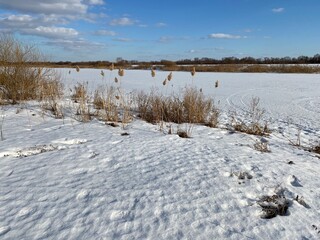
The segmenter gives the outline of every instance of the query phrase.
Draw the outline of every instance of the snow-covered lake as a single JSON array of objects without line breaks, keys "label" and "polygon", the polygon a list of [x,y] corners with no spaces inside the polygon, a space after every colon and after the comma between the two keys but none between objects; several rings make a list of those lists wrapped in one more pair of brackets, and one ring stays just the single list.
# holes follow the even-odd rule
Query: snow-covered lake
[{"label": "snow-covered lake", "polygon": [[[134,119],[125,130],[130,135],[122,137],[123,129],[111,127],[97,120],[86,123],[78,122],[70,116],[58,120],[45,113],[34,102],[13,106],[0,106],[0,117],[5,116],[2,127],[4,139],[0,144],[0,239],[238,239],[320,239],[320,184],[319,180],[320,160],[315,154],[290,145],[284,133],[289,133],[293,136],[298,127],[302,128],[302,142],[307,145],[309,140],[319,139],[320,99],[320,75],[199,73],[192,79],[190,73],[174,72],[170,85],[163,87],[162,82],[169,72],[157,72],[153,79],[149,71],[125,71],[125,75],[121,80],[121,85],[126,91],[145,90],[155,87],[167,94],[191,84],[203,89],[204,93],[214,97],[217,105],[225,112],[232,110],[243,111],[248,105],[252,96],[258,96],[272,119],[274,131],[266,139],[272,152],[262,153],[254,149],[253,144],[261,139],[255,136],[231,132],[223,128],[214,129],[203,126],[193,126],[192,138],[185,139],[159,131],[159,126]],[[66,97],[77,82],[82,83],[87,81],[92,92],[100,85],[110,84],[117,72],[104,71],[104,79],[100,74],[101,70],[82,69],[78,72],[60,69],[61,75],[65,84]],[[272,196],[276,194],[284,196],[288,202],[288,210],[285,215],[269,219],[261,218],[261,208],[257,201],[264,196]],[[219,87],[215,89],[214,84],[219,79]]]},{"label": "snow-covered lake", "polygon": [[[261,73],[196,73],[193,79],[189,72],[173,72],[173,80],[165,87],[161,84],[170,72],[156,71],[156,77],[152,79],[150,71],[134,70],[125,71],[125,75],[122,79],[122,86],[126,91],[139,90],[148,91],[153,88],[157,88],[163,92],[169,94],[173,91],[178,92],[187,85],[193,85],[199,88],[202,88],[204,93],[213,97],[217,105],[222,109],[226,111],[230,109],[240,111],[246,109],[249,105],[252,97],[259,97],[261,106],[266,109],[269,116],[276,120],[286,122],[291,122],[305,128],[316,129],[320,130],[320,74],[283,74]],[[68,73],[70,69],[60,69],[62,75],[68,88],[72,88],[77,83],[88,82],[92,92],[101,85],[111,84],[114,78],[117,77],[117,71],[104,70],[105,76],[100,76],[101,70],[87,69],[81,69],[79,73],[72,69],[70,75]],[[219,87],[215,89],[215,82],[219,80]]]}]

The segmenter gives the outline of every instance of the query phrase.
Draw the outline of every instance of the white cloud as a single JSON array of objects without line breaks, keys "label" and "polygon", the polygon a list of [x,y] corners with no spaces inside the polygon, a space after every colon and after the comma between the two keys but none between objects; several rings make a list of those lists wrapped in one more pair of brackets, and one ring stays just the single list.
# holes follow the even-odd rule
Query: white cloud
[{"label": "white cloud", "polygon": [[163,43],[167,43],[172,41],[173,39],[174,41],[174,38],[169,36],[164,36],[160,37],[160,39],[158,41],[158,42]]},{"label": "white cloud", "polygon": [[67,38],[74,37],[78,36],[79,32],[72,28],[54,27],[47,27],[41,26],[34,29],[29,29],[24,32],[27,34],[28,34],[40,36],[50,38]]},{"label": "white cloud", "polygon": [[95,35],[104,36],[115,36],[116,34],[117,33],[113,31],[103,30],[99,30],[95,32]]},{"label": "white cloud", "polygon": [[104,1],[102,0],[86,0],[85,2],[91,5],[103,5],[104,3]]},{"label": "white cloud", "polygon": [[70,39],[66,40],[56,39],[58,40],[53,40],[46,42],[47,45],[56,47],[57,46],[64,48],[65,50],[72,51],[77,51],[81,52],[84,51],[88,52],[99,49],[100,49],[106,46],[105,45],[100,43],[94,42],[90,42],[83,39],[78,39],[72,40]]},{"label": "white cloud", "polygon": [[21,0],[0,0],[0,5],[2,9],[12,10],[25,13],[48,14],[56,14],[60,15],[71,14],[86,14],[90,5],[99,5],[104,4],[103,0],[84,0],[86,1],[80,0],[27,0],[29,1]]},{"label": "white cloud", "polygon": [[11,15],[4,18],[0,19],[0,28],[9,28],[13,31],[26,29],[31,28],[33,28],[37,26],[37,22],[36,19],[29,15]]},{"label": "white cloud", "polygon": [[111,27],[112,26],[128,26],[133,25],[137,22],[136,21],[126,17],[122,17],[124,18],[114,19],[110,22]]},{"label": "white cloud", "polygon": [[61,14],[82,13],[86,13],[88,6],[83,4],[81,0],[67,0],[63,1],[59,0],[50,0],[52,1],[44,0],[27,0],[29,1],[21,0],[0,0],[0,4],[2,8],[15,11],[27,13],[50,14]]},{"label": "white cloud", "polygon": [[284,8],[274,8],[273,7],[272,12],[276,13],[280,13],[284,11]]},{"label": "white cloud", "polygon": [[116,38],[112,40],[115,40],[113,41],[124,42],[130,42],[134,40],[127,38]]},{"label": "white cloud", "polygon": [[15,21],[20,22],[18,21],[25,22],[29,22],[33,20],[32,16],[28,15],[10,15],[7,19],[10,21]]},{"label": "white cloud", "polygon": [[208,35],[209,38],[214,39],[236,39],[245,38],[247,37],[243,37],[238,35],[234,35],[222,33],[216,33]]},{"label": "white cloud", "polygon": [[156,24],[156,27],[164,27],[168,25],[162,22],[160,22]]}]

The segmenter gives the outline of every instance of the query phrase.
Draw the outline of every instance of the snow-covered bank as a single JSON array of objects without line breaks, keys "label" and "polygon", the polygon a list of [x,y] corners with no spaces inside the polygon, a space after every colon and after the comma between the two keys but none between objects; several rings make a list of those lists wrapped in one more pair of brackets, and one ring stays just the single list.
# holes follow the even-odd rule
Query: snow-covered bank
[{"label": "snow-covered bank", "polygon": [[[26,108],[17,111],[19,106],[5,106],[3,130],[5,140],[0,142],[0,239],[319,239],[320,199],[318,175],[320,171],[320,160],[314,154],[290,145],[281,131],[294,130],[286,121],[290,117],[293,123],[302,127],[302,139],[316,139],[319,135],[319,110],[315,107],[320,105],[320,84],[318,75],[249,74],[219,74],[197,73],[194,79],[195,84],[207,94],[213,94],[221,109],[231,108],[240,111],[249,103],[251,96],[258,96],[273,120],[274,131],[268,139],[271,153],[262,153],[254,149],[253,144],[260,138],[240,133],[233,133],[224,129],[213,129],[202,126],[194,126],[191,139],[183,139],[175,135],[163,134],[158,127],[136,119],[127,126],[128,136],[121,136],[123,129],[109,126],[96,120],[86,123],[80,123],[67,116],[63,119],[55,119],[43,114],[39,107],[29,104]],[[148,71],[126,71],[121,84],[128,91],[143,89],[147,91],[153,86],[163,88],[162,82],[168,73],[159,72],[154,80]],[[264,195],[271,196],[280,192],[289,200],[289,207],[285,216],[278,216],[269,220],[260,218],[261,208],[256,202]],[[81,69],[79,73],[72,71],[69,76],[67,70],[63,73],[66,89],[71,88],[78,82],[88,81],[92,91],[101,83],[108,83],[109,72],[105,71],[105,79],[100,74],[100,70],[89,70]],[[190,73],[174,73],[172,82],[174,91],[192,82]],[[305,207],[294,200],[297,195],[305,200]],[[220,82],[219,88],[213,88],[216,80]],[[172,86],[164,90],[170,93]]]}]

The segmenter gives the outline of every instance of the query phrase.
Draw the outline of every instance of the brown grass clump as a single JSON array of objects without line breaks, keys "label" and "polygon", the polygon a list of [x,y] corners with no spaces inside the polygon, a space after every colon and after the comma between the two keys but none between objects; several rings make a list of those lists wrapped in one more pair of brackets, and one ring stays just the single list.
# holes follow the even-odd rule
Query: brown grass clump
[{"label": "brown grass clump", "polygon": [[[40,67],[32,67],[31,63],[43,61],[43,57],[35,47],[26,45],[18,41],[11,36],[10,35],[0,34],[0,61],[1,65],[0,72],[0,96],[4,102],[15,104],[21,101],[30,100],[41,100],[44,96],[49,95],[56,94],[60,95],[62,92],[57,90],[60,89],[59,77],[53,69],[48,69]],[[56,91],[52,91],[52,87],[47,91],[46,84],[51,86],[56,85]]]},{"label": "brown grass clump", "polygon": [[154,69],[151,69],[151,76],[154,78],[156,74]]},{"label": "brown grass clump", "polygon": [[118,122],[119,120],[119,113],[117,101],[117,96],[116,89],[113,87],[108,87],[104,90],[100,89],[95,91],[93,102],[94,106],[97,110],[100,110],[99,116],[101,120],[108,122]]},{"label": "brown grass clump", "polygon": [[263,122],[264,115],[265,113],[265,109],[259,107],[260,99],[257,97],[253,97],[247,110],[247,113],[244,119],[239,118],[235,111],[231,116],[231,125],[234,129],[236,131],[243,132],[249,134],[255,135],[262,136],[268,135],[271,132],[268,126],[268,122],[267,121]]},{"label": "brown grass clump", "polygon": [[209,120],[212,124],[211,126],[216,126],[218,120],[219,112],[213,103],[213,100],[204,96],[198,89],[188,87],[182,92],[182,96],[177,96],[173,94],[169,96],[164,96],[154,91],[148,94],[142,92],[137,95],[136,100],[138,108],[138,111],[142,119],[152,123],[158,123],[161,121],[167,122],[182,123],[193,123],[208,124]]},{"label": "brown grass clump", "polygon": [[110,66],[110,71],[113,71],[114,69],[114,64],[113,62]]},{"label": "brown grass clump", "polygon": [[314,145],[316,146],[311,147],[310,151],[315,153],[320,154],[320,144],[318,145]]},{"label": "brown grass clump", "polygon": [[73,101],[77,104],[76,116],[77,120],[83,122],[87,122],[91,120],[93,114],[90,111],[90,107],[88,103],[90,98],[87,91],[88,83],[84,84],[80,84],[78,83],[74,88],[74,92],[71,97]]},{"label": "brown grass clump", "polygon": [[58,100],[63,96],[62,91],[63,93],[63,87],[59,80],[55,79],[50,80],[52,81],[44,81],[42,84],[41,88],[43,89],[41,92],[40,101],[42,102],[41,105],[42,109],[51,111],[56,118],[63,118],[64,113],[63,115],[62,107],[58,104]]},{"label": "brown grass clump", "polygon": [[195,67],[193,67],[191,73],[192,76],[194,76],[196,72]]},{"label": "brown grass clump", "polygon": [[121,77],[125,76],[124,75],[124,69],[120,68],[118,71],[118,75]]},{"label": "brown grass clump", "polygon": [[74,85],[74,92],[71,97],[71,99],[77,103],[78,102],[82,100],[82,99],[86,99],[88,98],[87,93],[87,89],[88,83],[84,84],[82,84],[78,83],[75,87]]}]

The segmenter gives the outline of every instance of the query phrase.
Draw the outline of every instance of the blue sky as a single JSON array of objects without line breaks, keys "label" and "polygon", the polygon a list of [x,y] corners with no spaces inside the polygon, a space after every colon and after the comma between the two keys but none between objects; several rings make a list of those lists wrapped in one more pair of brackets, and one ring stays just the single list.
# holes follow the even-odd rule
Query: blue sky
[{"label": "blue sky", "polygon": [[174,60],[199,57],[221,58],[226,57],[283,57],[287,56],[294,57],[302,55],[312,56],[320,52],[320,33],[319,29],[320,21],[320,0],[314,0],[207,0],[165,0],[159,1],[141,0],[6,0],[0,0],[0,32],[11,33],[20,39],[31,44],[35,44],[52,61],[83,61],[106,60],[113,61],[118,57],[130,60],[156,60],[165,59]]}]

